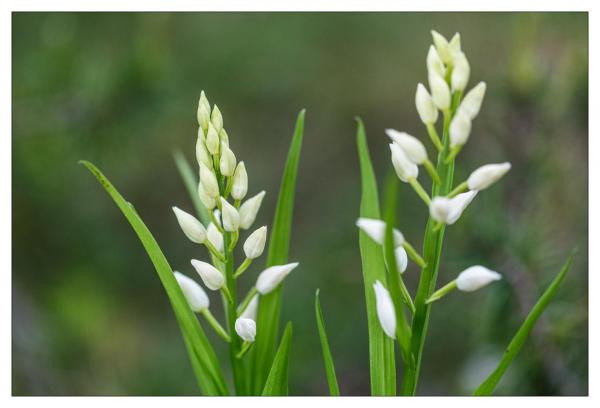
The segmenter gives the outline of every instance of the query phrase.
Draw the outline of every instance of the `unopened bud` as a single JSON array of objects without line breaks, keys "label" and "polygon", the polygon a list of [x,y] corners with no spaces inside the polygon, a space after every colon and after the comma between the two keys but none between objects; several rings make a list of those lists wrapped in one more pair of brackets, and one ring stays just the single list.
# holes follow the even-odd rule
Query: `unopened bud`
[{"label": "unopened bud", "polygon": [[198,185],[198,195],[204,207],[210,211],[216,207],[216,201],[214,197],[210,196],[207,194],[201,181],[200,181]]},{"label": "unopened bud", "polygon": [[175,270],[174,275],[182,291],[184,296],[193,312],[201,312],[201,311],[209,308],[210,302],[206,293],[202,287],[192,279],[176,271]]},{"label": "unopened bud", "polygon": [[459,52],[461,52],[461,40],[460,33],[457,32],[448,43],[448,48],[451,56]]},{"label": "unopened bud", "polygon": [[418,166],[409,159],[400,146],[392,142],[389,146],[390,146],[392,163],[397,175],[403,182],[407,182],[411,178],[417,178],[418,174]]},{"label": "unopened bud", "polygon": [[[365,218],[359,218],[356,222],[356,226],[364,232],[373,240],[379,244],[384,246],[385,239],[386,223],[381,220]],[[394,247],[401,247],[404,242],[404,237],[402,233],[396,229],[393,229]]]},{"label": "unopened bud", "polygon": [[445,37],[433,29],[431,32],[434,44],[441,59],[445,64],[449,65],[452,63],[452,59],[448,41]]},{"label": "unopened bud", "polygon": [[502,278],[499,273],[479,265],[471,266],[460,273],[456,280],[457,288],[462,291],[469,292],[477,290],[485,286],[494,281],[500,280]]},{"label": "unopened bud", "polygon": [[212,111],[211,116],[211,122],[217,132],[217,134],[220,132],[223,127],[223,120],[222,115],[217,105],[215,104]]},{"label": "unopened bud", "polygon": [[206,130],[210,121],[210,108],[207,109],[206,105],[202,102],[202,93],[199,103],[197,111],[197,118],[199,126],[203,129]]},{"label": "unopened bud", "polygon": [[248,187],[248,178],[244,162],[238,163],[233,176],[233,183],[231,193],[234,199],[238,200],[242,200],[246,196]]},{"label": "unopened bud", "polygon": [[484,165],[472,172],[467,181],[468,186],[470,190],[482,190],[488,187],[497,181],[510,170],[511,166],[510,162],[504,162],[504,163]]},{"label": "unopened bud", "polygon": [[222,175],[227,176],[233,176],[236,166],[236,158],[232,150],[228,146],[225,142],[221,141],[220,171]]},{"label": "unopened bud", "polygon": [[248,342],[254,342],[256,334],[256,324],[254,320],[246,318],[241,317],[236,320],[235,325],[235,330],[239,337]]},{"label": "unopened bud", "polygon": [[259,276],[255,285],[257,290],[261,295],[265,295],[273,291],[285,278],[289,273],[300,264],[296,262],[283,265],[279,265],[270,267],[264,270]]},{"label": "unopened bud", "polygon": [[470,66],[468,61],[464,53],[460,52],[453,54],[453,64],[454,66],[452,72],[451,79],[452,91],[462,91],[465,89],[469,79],[470,73]]},{"label": "unopened bud", "polygon": [[222,128],[220,132],[219,133],[219,137],[221,142],[224,143],[229,146],[229,138],[225,128]]},{"label": "unopened bud", "polygon": [[425,124],[433,124],[437,121],[438,115],[438,110],[433,101],[432,97],[428,92],[423,84],[419,83],[417,89],[415,99],[415,104],[419,115],[421,120]]},{"label": "unopened bud", "polygon": [[207,240],[221,253],[223,253],[224,245],[224,240],[223,236],[214,223],[210,223],[207,229]]},{"label": "unopened bud", "polygon": [[267,236],[267,227],[263,226],[254,231],[252,234],[250,234],[244,243],[243,248],[245,254],[247,258],[251,259],[255,259],[261,256],[264,250]]},{"label": "unopened bud", "polygon": [[221,204],[222,215],[223,229],[226,231],[231,232],[238,231],[239,227],[240,218],[237,209],[226,200],[222,197],[220,198]]},{"label": "unopened bud", "polygon": [[373,286],[375,294],[377,315],[381,326],[386,335],[395,340],[396,334],[396,316],[394,304],[388,291],[378,279]]},{"label": "unopened bud", "polygon": [[202,184],[205,192],[211,197],[215,198],[219,196],[219,188],[217,180],[215,175],[213,171],[203,163],[200,163],[200,181]]},{"label": "unopened bud", "polygon": [[395,249],[395,256],[396,260],[397,268],[400,273],[404,273],[406,271],[408,264],[408,257],[405,249],[401,246],[400,246]]},{"label": "unopened bud", "polygon": [[393,141],[400,146],[410,161],[416,164],[423,164],[427,159],[427,152],[424,145],[416,137],[412,136],[407,133],[398,131],[393,129],[386,129],[385,132]]},{"label": "unopened bud", "polygon": [[[198,164],[202,163],[208,167],[208,168],[212,168],[213,162],[212,164],[212,159],[209,154],[206,148],[204,140],[199,137],[197,140],[196,145],[196,156]],[[201,132],[201,129],[198,131]]]},{"label": "unopened bud", "polygon": [[256,321],[257,317],[258,306],[259,300],[259,295],[257,294],[252,297],[252,298],[242,313],[240,317],[246,318],[249,319]]},{"label": "unopened bud", "polygon": [[451,99],[450,90],[445,80],[438,74],[434,72],[429,72],[429,83],[431,91],[432,98],[434,103],[440,110],[444,111],[450,108]]},{"label": "unopened bud", "polygon": [[445,76],[445,68],[443,63],[435,47],[431,45],[428,52],[426,62],[427,68],[429,72],[433,72],[443,77]]},{"label": "unopened bud", "polygon": [[240,220],[240,228],[245,229],[249,229],[254,222],[261,205],[263,199],[265,195],[265,190],[260,192],[251,198],[247,200],[241,205],[239,210]]},{"label": "unopened bud", "polygon": [[216,131],[215,127],[209,122],[206,137],[206,147],[208,151],[211,155],[215,155],[219,153],[219,149],[220,141],[217,130]]},{"label": "unopened bud", "polygon": [[458,110],[451,123],[449,128],[450,140],[450,146],[451,148],[464,145],[467,141],[469,137],[471,130],[471,120],[466,113],[465,114],[462,110]]},{"label": "unopened bud", "polygon": [[180,226],[187,238],[194,242],[199,244],[203,243],[206,239],[206,230],[199,220],[190,214],[174,206],[172,208],[175,215]]},{"label": "unopened bud", "polygon": [[213,291],[221,289],[225,285],[225,280],[223,274],[217,269],[212,265],[206,262],[201,261],[193,259],[191,261],[192,265],[197,272],[201,278],[203,282],[206,287]]},{"label": "unopened bud", "polygon": [[480,110],[485,93],[486,89],[486,85],[485,82],[481,82],[478,84],[467,93],[460,105],[459,111],[462,111],[472,120],[477,116]]}]

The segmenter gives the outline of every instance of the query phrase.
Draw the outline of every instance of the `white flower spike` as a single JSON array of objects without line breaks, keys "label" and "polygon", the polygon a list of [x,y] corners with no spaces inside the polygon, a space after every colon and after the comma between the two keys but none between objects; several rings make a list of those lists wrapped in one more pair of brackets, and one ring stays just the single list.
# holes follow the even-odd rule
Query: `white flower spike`
[{"label": "white flower spike", "polygon": [[457,288],[462,291],[469,292],[475,291],[489,284],[494,281],[498,281],[502,278],[499,273],[479,265],[471,266],[460,273],[456,280]]},{"label": "white flower spike", "polygon": [[459,109],[452,121],[449,128],[450,142],[450,147],[452,148],[464,145],[467,141],[469,137],[471,130],[471,119],[466,113]]},{"label": "white flower spike", "polygon": [[267,236],[267,227],[263,226],[254,231],[252,234],[250,234],[244,243],[243,247],[246,257],[250,259],[255,259],[261,256],[264,250]]},{"label": "white flower spike", "polygon": [[219,188],[217,180],[215,175],[211,169],[207,167],[204,163],[200,163],[200,182],[202,183],[204,190],[208,196],[215,198],[219,197]]},{"label": "white flower spike", "polygon": [[467,184],[470,190],[474,190],[481,191],[497,181],[511,169],[511,164],[508,162],[497,164],[489,164],[482,166],[471,173],[467,181]]},{"label": "white flower spike", "polygon": [[248,178],[244,162],[242,160],[237,166],[233,176],[233,184],[231,194],[235,200],[242,200],[246,196],[248,187]]},{"label": "white flower spike", "polygon": [[221,253],[223,253],[224,245],[224,240],[223,236],[214,223],[210,223],[207,229],[207,238],[214,247]]},{"label": "white flower spike", "polygon": [[434,103],[440,110],[445,111],[450,108],[451,98],[450,90],[445,80],[438,74],[434,72],[429,72],[429,81],[431,92],[432,98]]},{"label": "white flower spike", "polygon": [[407,157],[415,164],[423,164],[427,159],[427,152],[422,142],[419,141],[416,137],[412,136],[405,132],[400,132],[393,129],[386,129],[385,132],[390,139],[401,147]]},{"label": "white flower spike", "polygon": [[477,116],[479,112],[485,95],[486,87],[485,82],[481,82],[478,84],[467,93],[460,105],[459,110],[463,112],[472,120]]},{"label": "white flower spike", "polygon": [[259,295],[257,294],[252,297],[252,298],[242,313],[240,317],[250,319],[256,321],[257,317],[258,306],[259,300]]},{"label": "white flower spike", "polygon": [[[364,232],[373,240],[382,246],[384,244],[385,240],[386,223],[383,221],[375,219],[363,218],[359,218],[356,222],[356,226]],[[393,230],[394,244],[395,247],[401,247],[405,241],[404,237],[402,233],[396,229]]]},{"label": "white flower spike", "polygon": [[222,197],[220,197],[222,213],[223,230],[230,232],[234,232],[239,229],[240,219],[237,209],[226,200]]},{"label": "white flower spike", "polygon": [[221,140],[221,145],[220,170],[223,175],[228,177],[233,176],[236,166],[236,158],[233,152],[225,142]]},{"label": "white flower spike", "polygon": [[398,177],[404,182],[408,182],[412,178],[418,178],[418,166],[410,160],[401,147],[395,143],[390,144],[391,157],[392,163]]},{"label": "white flower spike", "polygon": [[289,264],[273,266],[266,269],[260,274],[255,285],[257,290],[261,295],[265,295],[273,291],[285,278],[292,270],[296,268],[300,264],[297,262],[289,263]]},{"label": "white flower spike", "polygon": [[174,206],[172,209],[175,215],[180,226],[187,238],[191,241],[196,243],[201,244],[206,240],[207,234],[205,227],[201,223],[200,221],[190,214]]},{"label": "white flower spike", "polygon": [[235,330],[239,337],[248,342],[254,342],[256,334],[256,324],[254,320],[246,318],[241,317],[236,320],[235,325]]},{"label": "white flower spike", "polygon": [[192,259],[191,262],[192,265],[199,275],[207,288],[214,291],[221,289],[225,285],[225,280],[223,274],[211,264],[198,260]]},{"label": "white flower spike", "polygon": [[431,96],[423,84],[419,83],[417,86],[417,89],[415,97],[415,103],[417,111],[421,120],[425,124],[434,124],[437,120],[439,112],[433,101]]},{"label": "white flower spike", "polygon": [[175,277],[192,311],[197,313],[209,308],[210,302],[206,293],[199,284],[192,279],[174,270]]},{"label": "white flower spike", "polygon": [[245,201],[241,206],[239,210],[240,220],[240,228],[244,229],[248,229],[251,227],[255,220],[261,205],[263,199],[265,195],[265,191],[260,192],[251,198]]},{"label": "white flower spike", "polygon": [[380,324],[383,330],[388,337],[395,339],[396,335],[396,317],[394,305],[388,291],[378,279],[373,286],[375,292],[376,302],[376,310]]}]

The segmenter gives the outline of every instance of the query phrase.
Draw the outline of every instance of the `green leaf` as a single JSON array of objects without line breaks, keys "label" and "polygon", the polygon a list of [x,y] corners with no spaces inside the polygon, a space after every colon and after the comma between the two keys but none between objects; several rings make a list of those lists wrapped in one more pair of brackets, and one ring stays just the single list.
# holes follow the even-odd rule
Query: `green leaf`
[{"label": "green leaf", "polygon": [[537,320],[554,296],[565,277],[571,265],[573,257],[577,250],[573,250],[560,271],[532,309],[527,317],[509,344],[503,355],[501,360],[496,368],[474,392],[473,395],[478,396],[482,396],[491,395],[497,385],[525,342]]},{"label": "green leaf", "polygon": [[[375,298],[373,286],[377,279],[385,285],[386,281],[385,267],[382,248],[363,232],[359,231],[359,240],[366,300],[369,338],[369,346],[371,389],[372,395],[395,395],[396,383],[394,351],[394,341],[386,336],[381,327],[377,316]],[[361,120],[357,118],[358,125],[357,134],[357,142],[361,171],[362,194],[360,208],[360,217],[380,219],[380,212],[376,180],[368,149],[364,126]]]},{"label": "green leaf", "polygon": [[286,328],[269,373],[262,393],[263,396],[284,396],[288,395],[288,377],[289,355],[291,346],[292,332],[292,325],[289,321]]},{"label": "green leaf", "polygon": [[181,152],[178,150],[173,153],[174,159],[181,177],[193,203],[197,214],[200,220],[205,226],[210,224],[210,216],[200,200],[198,193],[198,179],[195,175],[195,173],[189,163]]},{"label": "green leaf", "polygon": [[[267,262],[267,266],[282,264],[288,262],[288,254],[291,231],[297,173],[303,137],[305,110],[301,110],[298,116],[294,134],[288,154],[283,175],[274,219],[271,230]],[[277,289],[265,296],[261,296],[258,309],[257,324],[258,330],[255,344],[252,351],[253,390],[257,394],[263,389],[268,372],[275,350],[278,334],[281,303],[281,284]]]},{"label": "green leaf", "polygon": [[158,244],[131,204],[127,202],[104,175],[91,163],[87,161],[79,161],[95,176],[118,206],[138,236],[153,264],[166,291],[186,344],[192,365],[202,392],[206,395],[228,395],[228,390],[220,366],[215,353],[199,323],[184,297],[182,292],[175,278],[172,270]]},{"label": "green leaf", "polygon": [[324,320],[320,304],[319,295],[319,289],[317,289],[315,296],[315,310],[317,323],[325,368],[328,385],[331,396],[339,396],[340,394],[339,387],[337,381],[334,364],[330,349],[325,327]]}]

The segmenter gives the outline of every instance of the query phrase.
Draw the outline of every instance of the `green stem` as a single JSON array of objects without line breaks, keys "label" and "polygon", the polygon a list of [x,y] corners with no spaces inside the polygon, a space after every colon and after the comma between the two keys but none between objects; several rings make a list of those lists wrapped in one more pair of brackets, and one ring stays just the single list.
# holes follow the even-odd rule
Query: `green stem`
[{"label": "green stem", "polygon": [[412,245],[406,241],[404,241],[402,245],[405,250],[410,258],[422,268],[426,267],[426,261],[420,256]]},{"label": "green stem", "polygon": [[207,238],[204,243],[204,244],[212,255],[222,262],[225,262],[225,258],[217,249]]},{"label": "green stem", "polygon": [[245,341],[244,342],[239,352],[236,356],[237,359],[241,359],[243,356],[250,348],[254,343],[253,342]]},{"label": "green stem", "polygon": [[237,269],[234,274],[234,279],[236,279],[251,265],[252,261],[252,259],[250,258],[246,258],[243,262]]},{"label": "green stem", "polygon": [[461,183],[450,192],[447,196],[448,198],[452,198],[465,191],[469,189],[467,181],[465,181]]},{"label": "green stem", "polygon": [[258,292],[256,288],[257,287],[252,287],[242,302],[237,308],[237,314],[238,316],[242,314],[244,310],[245,310],[252,299]]},{"label": "green stem", "polygon": [[[220,220],[217,219],[214,213],[215,212],[211,210],[209,211],[212,223],[213,223],[221,234],[224,234],[224,229],[222,228]],[[218,204],[220,210],[220,201],[218,200],[217,201]]]},{"label": "green stem", "polygon": [[456,157],[460,152],[462,148],[462,145],[452,147],[449,153],[447,159],[446,157],[445,163],[446,165],[456,158]]},{"label": "green stem", "polygon": [[231,339],[229,335],[212,314],[209,309],[203,309],[200,313],[204,316],[207,321],[219,336],[223,338],[228,344],[231,340]]},{"label": "green stem", "polygon": [[438,151],[438,152],[442,151],[443,147],[442,143],[440,140],[439,136],[435,127],[433,124],[429,123],[430,124],[426,124],[427,130],[430,138],[432,142]]},{"label": "green stem", "polygon": [[431,201],[430,197],[429,196],[423,188],[416,178],[412,177],[408,178],[408,182],[415,191],[419,196],[425,203],[428,207],[430,205]]},{"label": "green stem", "polygon": [[423,162],[424,166],[434,182],[437,184],[441,184],[441,180],[431,161],[427,158],[424,163]]},{"label": "green stem", "polygon": [[456,280],[453,280],[435,292],[427,299],[425,303],[429,304],[441,298],[447,294],[457,288]]}]

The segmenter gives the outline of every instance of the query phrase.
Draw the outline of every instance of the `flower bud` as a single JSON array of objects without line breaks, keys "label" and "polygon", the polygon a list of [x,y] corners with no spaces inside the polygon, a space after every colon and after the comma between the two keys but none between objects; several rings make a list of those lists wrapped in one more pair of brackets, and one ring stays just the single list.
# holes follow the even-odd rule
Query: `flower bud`
[{"label": "flower bud", "polygon": [[238,231],[239,227],[240,219],[237,209],[226,200],[222,197],[220,197],[222,213],[223,230],[230,232]]},{"label": "flower bud", "polygon": [[444,78],[434,72],[429,72],[429,83],[431,91],[432,98],[435,105],[442,111],[447,110],[450,108],[451,99],[450,90]]},{"label": "flower bud", "polygon": [[210,112],[210,104],[206,96],[204,91],[201,91],[201,93],[199,101],[199,106],[203,106],[206,111],[209,112]]},{"label": "flower bud", "polygon": [[209,211],[215,208],[216,204],[216,201],[214,197],[208,195],[205,190],[203,185],[202,182],[199,182],[198,187],[198,195],[201,201],[205,208],[207,208]]},{"label": "flower bud", "polygon": [[469,204],[473,201],[478,192],[476,190],[472,190],[464,193],[459,194],[455,197],[451,199],[452,207],[450,213],[448,217],[448,224],[454,224],[460,217]]},{"label": "flower bud", "polygon": [[433,72],[443,77],[445,76],[445,68],[443,63],[435,47],[431,45],[428,52],[426,62],[427,68],[429,72]]},{"label": "flower bud", "polygon": [[206,230],[199,220],[190,214],[174,206],[172,208],[175,215],[180,226],[187,238],[196,243],[201,244],[206,240]]},{"label": "flower bud", "polygon": [[174,275],[182,291],[184,296],[193,312],[201,312],[201,311],[209,308],[210,302],[206,293],[198,283],[192,279],[176,271],[175,270]]},{"label": "flower bud", "polygon": [[258,306],[259,300],[259,295],[257,294],[252,297],[252,298],[242,313],[240,317],[250,319],[256,321],[257,317]]},{"label": "flower bud", "polygon": [[243,199],[247,193],[248,185],[248,178],[244,162],[242,160],[237,166],[233,176],[233,184],[232,188],[231,193],[234,199],[239,200]]},{"label": "flower bud", "polygon": [[464,145],[467,141],[469,137],[471,130],[471,120],[466,113],[459,109],[452,121],[449,128],[450,140],[450,146],[451,148]]},{"label": "flower bud", "polygon": [[223,120],[222,115],[217,105],[215,104],[212,111],[211,116],[211,122],[215,129],[217,133],[218,134],[221,130],[223,127]]},{"label": "flower bud", "polygon": [[396,260],[397,268],[400,273],[404,273],[406,271],[408,264],[408,257],[405,249],[401,246],[400,246],[395,249],[395,256]]},{"label": "flower bud", "polygon": [[198,134],[198,139],[203,140],[201,141],[205,142],[205,135],[204,131],[200,125],[198,128],[197,136]]},{"label": "flower bud", "polygon": [[481,82],[478,84],[467,93],[459,107],[459,111],[462,111],[472,120],[477,116],[480,110],[483,99],[485,94],[486,88],[485,82]]},{"label": "flower bud", "polygon": [[433,124],[437,121],[438,115],[438,110],[433,101],[432,97],[428,92],[423,84],[419,83],[417,89],[415,99],[415,104],[419,115],[421,120],[425,124]]},{"label": "flower bud", "polygon": [[241,317],[236,320],[235,325],[235,330],[239,337],[248,342],[254,342],[256,334],[256,324],[254,320],[246,318]]},{"label": "flower bud", "polygon": [[236,166],[236,157],[232,151],[225,142],[221,141],[220,171],[222,175],[227,176],[233,176]]},{"label": "flower bud", "polygon": [[191,263],[201,278],[205,286],[209,289],[214,291],[222,288],[225,284],[225,280],[223,274],[217,269],[212,265],[206,262],[201,261],[193,259],[192,258]]},{"label": "flower bud", "polygon": [[468,186],[470,190],[482,190],[488,187],[492,184],[497,181],[510,170],[511,166],[512,165],[508,162],[497,164],[489,164],[482,166],[471,173],[467,181]]},{"label": "flower bud", "polygon": [[206,165],[208,168],[212,168],[213,162],[212,164],[212,159],[209,154],[206,148],[204,140],[199,137],[197,140],[196,145],[196,156],[198,164],[202,163]]},{"label": "flower bud", "polygon": [[471,292],[483,287],[494,281],[500,280],[502,278],[500,274],[496,272],[479,265],[471,266],[460,273],[456,280],[457,288],[462,291]]},{"label": "flower bud", "polygon": [[207,195],[211,197],[215,198],[219,196],[219,188],[217,180],[215,175],[212,170],[203,163],[200,163],[200,181]]},{"label": "flower bud", "polygon": [[400,146],[392,142],[390,145],[392,163],[398,177],[404,182],[408,182],[408,179],[413,178],[417,178],[418,174],[418,166],[411,161],[404,152]]},{"label": "flower bud", "polygon": [[225,128],[222,128],[220,132],[219,133],[219,137],[221,142],[227,144],[225,145],[229,146],[229,138]]},{"label": "flower bud", "polygon": [[[375,219],[363,218],[359,218],[356,222],[356,226],[368,235],[372,240],[381,245],[384,245],[385,239],[386,223],[383,221]],[[394,247],[401,247],[404,242],[404,237],[402,233],[396,229],[393,229]]]},{"label": "flower bud", "polygon": [[452,206],[451,199],[444,197],[439,196],[432,199],[429,208],[431,217],[435,220],[442,223],[447,224],[449,216],[452,210]]},{"label": "flower bud", "polygon": [[203,93],[202,92],[197,111],[197,118],[199,126],[203,129],[206,130],[208,126],[210,119],[210,108],[205,105],[202,100]]},{"label": "flower bud", "polygon": [[451,78],[451,85],[453,91],[463,91],[465,88],[468,82],[470,74],[470,66],[468,61],[466,57],[463,52],[453,53],[453,67]]},{"label": "flower bud", "polygon": [[261,256],[264,250],[265,245],[267,236],[267,227],[263,226],[254,231],[252,234],[250,234],[244,243],[243,247],[246,257],[250,259],[255,259]]},{"label": "flower bud", "polygon": [[461,52],[461,42],[460,33],[457,32],[448,43],[448,48],[451,56],[459,52]]},{"label": "flower bud", "polygon": [[210,223],[207,229],[207,238],[210,243],[221,253],[223,253],[224,245],[224,241],[223,236],[214,223]]},{"label": "flower bud", "polygon": [[249,229],[255,220],[263,199],[265,195],[265,191],[260,192],[251,198],[247,200],[241,205],[239,210],[240,220],[240,228],[245,229]]},{"label": "flower bud", "polygon": [[434,44],[441,59],[444,63],[448,65],[452,63],[452,58],[448,42],[446,38],[439,33],[433,30],[431,32]]},{"label": "flower bud", "polygon": [[255,285],[257,290],[261,295],[265,295],[273,291],[293,269],[294,269],[300,264],[297,262],[289,263],[289,264],[273,266],[266,269],[260,274]]},{"label": "flower bud", "polygon": [[376,310],[380,324],[383,330],[388,337],[395,339],[396,335],[396,319],[395,308],[390,295],[388,291],[378,279],[373,286],[375,292],[376,302]]},{"label": "flower bud", "polygon": [[206,147],[208,151],[211,155],[215,155],[219,153],[219,149],[220,141],[217,130],[215,128],[212,123],[208,123],[208,129],[206,135]]},{"label": "flower bud", "polygon": [[385,132],[394,142],[400,146],[407,157],[411,161],[415,164],[423,164],[427,159],[427,152],[423,144],[417,138],[406,133],[391,129],[386,129]]}]

